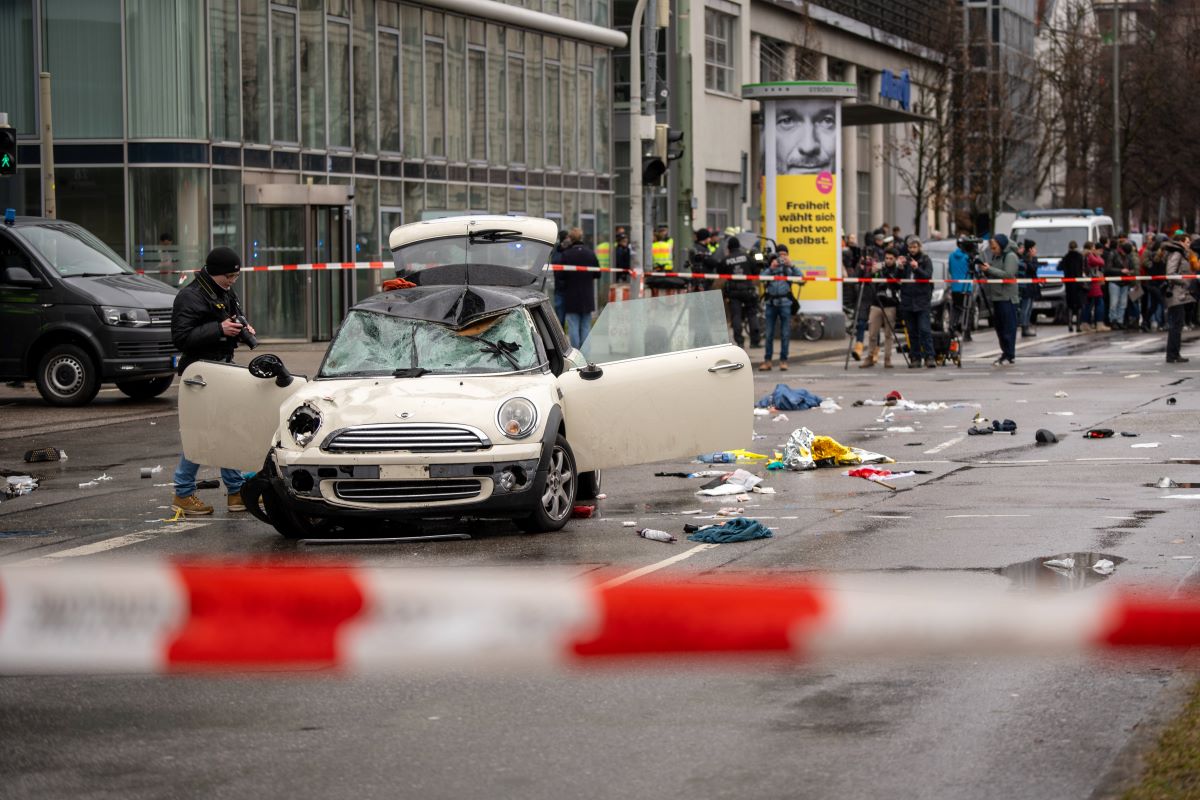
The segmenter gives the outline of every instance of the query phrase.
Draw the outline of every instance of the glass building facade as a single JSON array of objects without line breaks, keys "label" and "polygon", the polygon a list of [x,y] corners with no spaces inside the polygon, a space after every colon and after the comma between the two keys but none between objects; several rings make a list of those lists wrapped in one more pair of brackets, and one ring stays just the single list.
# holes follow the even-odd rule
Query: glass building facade
[{"label": "glass building facade", "polygon": [[[515,17],[493,2],[471,4],[478,17],[389,0],[0,0],[0,107],[19,134],[19,175],[0,180],[0,204],[34,216],[43,212],[38,73],[52,74],[57,217],[83,224],[138,268],[177,284],[173,270],[195,269],[212,246],[229,245],[250,265],[388,260],[387,235],[398,224],[463,212],[518,213],[549,217],[592,236],[612,229],[611,49],[597,33],[611,26],[609,0],[519,0]],[[346,272],[270,272],[245,275],[242,292],[249,314],[266,338],[328,338],[349,303],[376,290],[390,269]]]}]

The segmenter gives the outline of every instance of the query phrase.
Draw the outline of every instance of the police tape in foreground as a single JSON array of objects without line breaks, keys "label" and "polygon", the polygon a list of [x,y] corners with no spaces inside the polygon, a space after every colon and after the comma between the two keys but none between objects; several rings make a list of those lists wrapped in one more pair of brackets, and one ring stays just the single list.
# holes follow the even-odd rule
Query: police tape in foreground
[{"label": "police tape in foreground", "polygon": [[1056,596],[920,591],[889,592],[836,578],[805,584],[766,578],[734,585],[657,580],[610,583],[542,572],[445,572],[360,567],[149,563],[0,567],[0,670],[1,674],[325,669],[347,671],[569,666],[634,658],[764,658],[806,661],[832,656],[885,656],[1010,653],[1037,654],[1139,648],[1188,648],[1200,645],[1200,598],[1170,599],[1096,591]]}]

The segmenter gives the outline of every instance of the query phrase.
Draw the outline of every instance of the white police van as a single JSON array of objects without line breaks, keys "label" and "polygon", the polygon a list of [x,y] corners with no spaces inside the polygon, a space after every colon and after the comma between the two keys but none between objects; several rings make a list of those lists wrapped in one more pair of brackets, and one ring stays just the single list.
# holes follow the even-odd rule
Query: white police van
[{"label": "white police van", "polygon": [[[1085,242],[1113,236],[1115,232],[1113,219],[1102,214],[1100,209],[1047,209],[1021,211],[1012,225],[1010,238],[1015,241],[1033,240],[1038,247],[1038,277],[1062,277],[1059,262],[1068,251],[1068,242],[1075,241],[1081,251]],[[1042,284],[1040,299],[1035,301],[1033,307],[1034,316],[1042,315],[1050,317],[1056,322],[1063,322],[1066,318],[1064,283]]]}]

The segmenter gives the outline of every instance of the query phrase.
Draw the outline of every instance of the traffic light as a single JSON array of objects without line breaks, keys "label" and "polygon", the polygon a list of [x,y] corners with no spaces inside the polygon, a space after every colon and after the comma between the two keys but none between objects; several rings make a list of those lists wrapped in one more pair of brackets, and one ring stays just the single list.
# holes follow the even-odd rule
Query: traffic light
[{"label": "traffic light", "polygon": [[667,124],[656,124],[652,152],[643,159],[643,184],[657,185],[668,168],[669,163],[682,157],[685,149],[682,141],[685,133],[681,130],[670,129]]},{"label": "traffic light", "polygon": [[17,142],[15,129],[7,127],[0,127],[0,176],[11,176],[16,174],[17,168]]}]

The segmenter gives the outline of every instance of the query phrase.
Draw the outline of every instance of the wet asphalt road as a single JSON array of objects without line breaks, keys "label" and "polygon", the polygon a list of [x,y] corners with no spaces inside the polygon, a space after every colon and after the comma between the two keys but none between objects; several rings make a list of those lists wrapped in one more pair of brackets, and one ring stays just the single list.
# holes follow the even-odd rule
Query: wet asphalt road
[{"label": "wet asphalt road", "polygon": [[[1139,726],[1173,701],[1186,678],[1172,656],[1113,659],[1086,658],[828,662],[808,667],[697,668],[663,663],[583,675],[492,676],[465,668],[415,679],[48,677],[0,678],[0,795],[7,797],[520,797],[990,798],[1103,796],[1120,785]],[[992,338],[983,331],[961,370],[841,370],[841,359],[794,364],[786,382],[839,400],[840,413],[788,412],[788,421],[757,420],[758,446],[780,445],[798,425],[897,458],[896,467],[931,471],[900,483],[898,493],[829,470],[768,476],[775,496],[754,496],[746,511],[775,529],[775,538],[702,550],[659,574],[712,581],[763,571],[794,574],[822,571],[870,573],[902,585],[938,583],[972,595],[1058,581],[1039,561],[1062,553],[1102,553],[1120,562],[1109,586],[1174,588],[1195,584],[1200,553],[1194,503],[1146,485],[1164,476],[1200,482],[1200,429],[1200,363],[1164,365],[1160,337],[1112,334],[1061,336],[1061,328],[1043,327],[1041,337],[1021,345],[1016,368],[991,369]],[[655,563],[692,547],[643,541],[619,524],[627,520],[680,533],[684,519],[673,512],[728,504],[694,497],[698,482],[652,475],[695,467],[671,462],[607,474],[597,516],[550,535],[526,536],[504,522],[443,523],[430,529],[468,531],[471,541],[319,548],[287,542],[251,518],[218,513],[182,530],[165,523],[169,475],[179,451],[171,392],[164,400],[135,405],[115,399],[65,417],[1,395],[0,468],[21,469],[20,454],[33,446],[62,446],[70,460],[32,470],[45,479],[35,494],[0,505],[0,561],[13,563],[90,544],[134,542],[80,557],[96,565],[130,556],[184,555],[283,556],[312,560],[352,558],[395,568],[511,565],[620,573]],[[879,421],[881,408],[852,408],[854,399],[879,398],[894,388],[913,401],[980,404]],[[1019,423],[1017,435],[966,436],[975,412]],[[1097,425],[1139,433],[1138,437],[1087,441],[1078,432]],[[1032,435],[1041,426],[1057,432],[1060,444],[1039,448]],[[755,376],[760,395],[784,377],[774,372]],[[137,478],[139,467],[161,464],[165,470],[147,481]],[[114,478],[88,490],[77,485],[103,473]],[[913,426],[914,433],[887,432],[887,426]],[[41,434],[17,435],[36,422]]]}]

